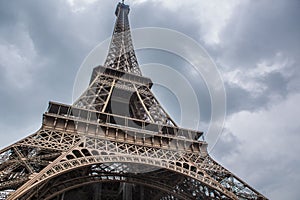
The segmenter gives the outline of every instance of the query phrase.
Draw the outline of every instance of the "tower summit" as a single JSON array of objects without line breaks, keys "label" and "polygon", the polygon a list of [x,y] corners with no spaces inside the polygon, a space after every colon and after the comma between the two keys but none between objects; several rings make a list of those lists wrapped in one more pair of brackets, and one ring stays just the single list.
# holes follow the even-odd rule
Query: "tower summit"
[{"label": "tower summit", "polygon": [[105,67],[109,67],[118,70],[138,75],[141,75],[141,71],[140,71],[132,42],[129,23],[128,16],[130,10],[128,5],[126,5],[122,2],[123,3],[118,3],[115,13],[117,17],[112,37],[108,55],[105,63]]},{"label": "tower summit", "polygon": [[65,200],[80,199],[148,200],[189,199],[267,199],[239,178],[212,159],[207,151],[207,143],[200,139],[203,132],[179,128],[159,103],[151,91],[152,81],[148,78],[142,76],[133,47],[128,19],[129,7],[122,2],[117,5],[115,13],[117,17],[107,57],[104,66],[96,66],[93,70],[89,86],[72,106],[51,101],[47,110],[43,115],[42,127],[35,133],[5,148],[0,151],[0,200],[7,199],[11,200],[20,199],[61,199]]}]

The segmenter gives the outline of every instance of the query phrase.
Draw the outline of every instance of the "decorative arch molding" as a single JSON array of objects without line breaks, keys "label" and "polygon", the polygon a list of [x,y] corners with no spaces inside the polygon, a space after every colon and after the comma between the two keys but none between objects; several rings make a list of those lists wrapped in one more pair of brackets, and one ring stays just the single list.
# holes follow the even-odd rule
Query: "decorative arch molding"
[{"label": "decorative arch molding", "polygon": [[[62,158],[60,162],[54,162],[51,168],[46,168],[40,172],[40,176],[35,176],[35,180],[29,180],[27,187],[22,190],[17,192],[18,195],[13,197],[16,199],[28,199],[26,194],[34,193],[37,188],[42,188],[49,181],[66,173],[73,171],[77,171],[81,168],[101,164],[110,164],[114,165],[123,164],[132,164],[149,166],[155,167],[158,169],[163,169],[180,174],[184,177],[188,177],[201,184],[205,186],[208,190],[214,191],[213,194],[207,194],[205,195],[222,196],[221,194],[225,194],[230,198],[235,199],[235,195],[228,191],[224,188],[219,183],[212,179],[201,170],[192,171],[191,168],[192,164],[187,162],[174,162],[174,159],[170,160],[164,160],[156,158],[149,157],[145,157],[133,155],[121,154],[111,155],[113,154],[103,155],[87,155],[80,157],[72,157],[67,155],[75,155],[70,152]],[[121,173],[130,173],[130,169],[121,169],[125,171],[118,171]],[[93,149],[88,149],[88,152],[93,152]],[[81,152],[80,148],[76,148],[76,150]],[[67,159],[68,156],[71,159]],[[223,199],[225,196],[223,195]]]}]

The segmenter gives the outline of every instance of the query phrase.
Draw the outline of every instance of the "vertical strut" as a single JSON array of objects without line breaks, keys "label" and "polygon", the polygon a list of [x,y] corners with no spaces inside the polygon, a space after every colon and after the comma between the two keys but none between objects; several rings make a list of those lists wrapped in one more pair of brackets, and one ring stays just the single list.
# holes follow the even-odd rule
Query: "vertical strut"
[{"label": "vertical strut", "polygon": [[150,113],[144,103],[139,93],[139,92],[136,87],[134,83],[133,85],[134,87],[137,95],[145,111],[151,120],[152,123],[156,123],[155,122],[152,117]]},{"label": "vertical strut", "polygon": [[108,97],[107,98],[103,106],[102,111],[103,112],[104,112],[108,104],[112,94],[114,86],[115,86],[115,79],[114,79],[111,85],[111,86]]}]

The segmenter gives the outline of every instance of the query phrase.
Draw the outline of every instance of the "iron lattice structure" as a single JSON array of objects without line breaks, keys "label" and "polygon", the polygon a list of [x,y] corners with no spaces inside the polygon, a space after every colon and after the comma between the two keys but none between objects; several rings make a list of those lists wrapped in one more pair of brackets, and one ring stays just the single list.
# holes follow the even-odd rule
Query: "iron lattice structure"
[{"label": "iron lattice structure", "polygon": [[129,7],[123,3],[119,3],[116,10],[117,18],[107,58],[104,66],[95,67],[92,74],[90,84],[86,90],[73,105],[66,105],[54,102],[50,102],[47,110],[43,115],[42,127],[35,133],[1,150],[0,155],[0,199],[112,199],[116,200],[145,199],[162,200],[179,199],[266,199],[266,198],[211,158],[207,152],[207,144],[202,138],[202,132],[179,128],[158,102],[151,91],[152,83],[150,79],[142,76],[138,64],[131,39],[128,19]]}]

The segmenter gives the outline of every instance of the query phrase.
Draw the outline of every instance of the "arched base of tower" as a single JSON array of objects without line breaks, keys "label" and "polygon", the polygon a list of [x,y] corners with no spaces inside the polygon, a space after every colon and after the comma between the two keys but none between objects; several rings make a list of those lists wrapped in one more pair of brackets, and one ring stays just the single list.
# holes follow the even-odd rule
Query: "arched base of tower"
[{"label": "arched base of tower", "polygon": [[[226,197],[195,180],[178,173],[164,169],[151,167],[152,171],[146,171],[150,169],[149,166],[145,165],[130,163],[103,163],[101,164],[93,165],[76,169],[55,177],[42,184],[32,189],[22,197],[19,199],[28,199],[35,200],[39,199],[50,200],[71,200],[75,199],[86,200],[144,200],[155,200],[180,199],[184,200],[189,199],[229,199]],[[138,168],[147,170],[143,172],[141,171],[135,173],[131,172]],[[126,171],[130,168],[130,172]]]}]

